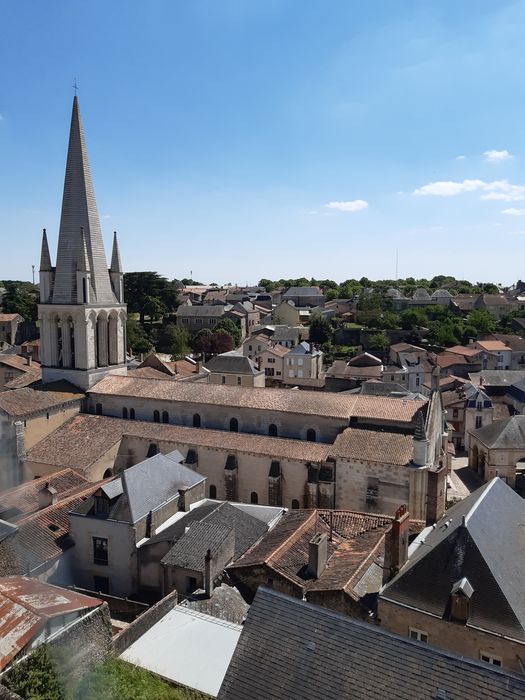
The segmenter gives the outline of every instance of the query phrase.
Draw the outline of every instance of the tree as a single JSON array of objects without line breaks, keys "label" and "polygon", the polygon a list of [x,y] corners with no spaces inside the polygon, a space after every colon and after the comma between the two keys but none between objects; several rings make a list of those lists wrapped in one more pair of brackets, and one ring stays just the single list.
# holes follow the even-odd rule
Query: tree
[{"label": "tree", "polygon": [[232,337],[226,330],[218,329],[212,333],[212,350],[213,354],[219,354],[231,351],[234,347],[234,342]]},{"label": "tree", "polygon": [[64,700],[66,696],[59,680],[57,672],[46,645],[41,645],[22,662],[13,666],[2,679],[2,683],[9,689],[24,698],[29,698],[33,700]]},{"label": "tree", "polygon": [[238,347],[241,342],[241,331],[239,327],[235,322],[228,318],[222,318],[216,326],[214,332],[215,333],[220,330],[223,330],[231,336],[233,344],[233,347]]},{"label": "tree", "polygon": [[405,330],[412,330],[418,327],[425,326],[428,322],[426,314],[420,309],[413,308],[415,309],[409,309],[403,310],[400,314],[400,319],[401,327]]},{"label": "tree", "polygon": [[164,309],[162,312],[171,311],[176,308],[178,301],[178,292],[179,284],[177,280],[170,281],[160,275],[156,272],[148,271],[142,272],[132,272],[124,274],[124,294],[129,313],[139,313],[141,323],[144,324],[144,319],[145,315],[149,315],[146,309],[149,297],[157,299],[163,305]]},{"label": "tree", "polygon": [[131,349],[135,353],[146,353],[150,351],[152,347],[152,342],[150,337],[139,322],[133,319],[128,318],[127,323],[127,341],[128,349]]},{"label": "tree", "polygon": [[467,323],[477,329],[478,335],[489,333],[494,331],[496,325],[494,320],[490,313],[483,309],[477,309],[469,313],[467,317]]},{"label": "tree", "polygon": [[189,339],[187,331],[174,323],[170,323],[163,329],[160,335],[160,349],[176,358],[185,356],[189,351]]},{"label": "tree", "polygon": [[384,352],[389,348],[390,342],[388,335],[383,332],[372,334],[368,337],[367,347],[371,350],[380,352]]},{"label": "tree", "polygon": [[332,329],[328,320],[322,316],[315,316],[310,323],[310,327],[309,338],[311,342],[322,345],[330,341],[332,337]]},{"label": "tree", "polygon": [[200,330],[194,337],[191,342],[191,345],[194,352],[199,353],[205,356],[213,352],[213,335],[210,330],[205,328]]},{"label": "tree", "polygon": [[150,318],[150,324],[157,320],[166,313],[166,308],[159,298],[150,296],[146,296],[143,303],[143,313]]},{"label": "tree", "polygon": [[21,281],[7,280],[2,283],[6,291],[2,299],[2,308],[5,313],[15,313],[19,314],[27,321],[36,321],[38,314],[37,309],[38,293],[36,288],[31,283]]}]

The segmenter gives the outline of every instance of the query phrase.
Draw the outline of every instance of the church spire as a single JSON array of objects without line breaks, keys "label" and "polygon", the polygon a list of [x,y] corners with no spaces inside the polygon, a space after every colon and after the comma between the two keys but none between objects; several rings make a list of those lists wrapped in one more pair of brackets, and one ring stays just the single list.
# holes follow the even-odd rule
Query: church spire
[{"label": "church spire", "polygon": [[43,229],[41,251],[40,266],[39,270],[47,272],[52,271],[51,259],[50,256],[48,243],[46,229]]},{"label": "church spire", "polygon": [[113,273],[123,273],[119,250],[117,237],[117,233],[118,232],[114,231],[113,243],[112,252],[110,272]]},{"label": "church spire", "polygon": [[85,236],[83,227],[81,227],[81,246],[78,257],[77,262],[77,270],[84,272],[89,272],[90,270],[89,260],[87,252]]},{"label": "church spire", "polygon": [[92,302],[100,304],[113,304],[116,300],[113,293],[107,266],[91,174],[83,130],[78,105],[78,100],[75,95],[73,103],[62,205],[55,278],[52,299],[52,303],[61,304],[75,304],[78,296],[76,271],[79,258],[84,254],[81,232],[84,228],[85,250],[91,272]]}]

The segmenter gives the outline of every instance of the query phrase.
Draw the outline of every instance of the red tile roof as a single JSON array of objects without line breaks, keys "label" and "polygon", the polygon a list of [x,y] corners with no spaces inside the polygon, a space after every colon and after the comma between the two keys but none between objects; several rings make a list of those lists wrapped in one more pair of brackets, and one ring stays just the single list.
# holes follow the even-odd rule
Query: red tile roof
[{"label": "red tile roof", "polygon": [[361,460],[376,463],[404,466],[411,461],[413,454],[413,440],[412,435],[405,435],[393,432],[368,430],[350,427],[336,438],[331,452],[334,456],[348,460]]},{"label": "red tile roof", "polygon": [[84,395],[77,391],[76,393],[72,386],[71,391],[54,391],[51,385],[45,385],[34,389],[27,387],[6,391],[0,392],[0,410],[11,416],[26,416],[60,406],[64,405],[68,405],[81,401]]}]

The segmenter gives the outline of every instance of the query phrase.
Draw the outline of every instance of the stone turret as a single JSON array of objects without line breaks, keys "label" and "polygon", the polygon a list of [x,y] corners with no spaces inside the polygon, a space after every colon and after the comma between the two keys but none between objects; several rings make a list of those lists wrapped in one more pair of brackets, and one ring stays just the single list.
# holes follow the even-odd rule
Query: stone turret
[{"label": "stone turret", "polygon": [[40,303],[46,303],[50,298],[52,293],[53,277],[53,268],[51,262],[46,230],[44,227],[43,231],[41,248],[40,271],[39,275],[40,297]]},{"label": "stone turret", "polygon": [[416,466],[425,466],[428,464],[429,454],[429,442],[426,434],[424,417],[422,412],[418,411],[416,415],[416,425],[413,443],[414,443],[413,462]]}]

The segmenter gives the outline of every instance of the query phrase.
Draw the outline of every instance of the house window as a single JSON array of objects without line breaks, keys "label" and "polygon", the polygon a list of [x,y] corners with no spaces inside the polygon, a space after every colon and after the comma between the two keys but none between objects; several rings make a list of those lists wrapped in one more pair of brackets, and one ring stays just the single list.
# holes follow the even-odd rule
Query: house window
[{"label": "house window", "polygon": [[416,386],[419,386],[420,384],[420,379],[418,375],[416,378]]},{"label": "house window", "polygon": [[197,579],[194,577],[187,577],[186,588],[186,592],[189,594],[193,592],[197,587]]},{"label": "house window", "polygon": [[230,426],[229,428],[230,432],[238,432],[238,421],[236,418],[232,418],[230,421]]},{"label": "house window", "polygon": [[476,416],[475,421],[475,428],[477,429],[482,427],[482,416]]},{"label": "house window", "polygon": [[135,418],[135,410],[134,408],[130,408],[129,413],[129,418],[132,420],[136,419]]},{"label": "house window", "polygon": [[210,485],[209,490],[209,498],[212,499],[216,499],[217,497],[217,490],[215,485]]},{"label": "house window", "polygon": [[223,374],[223,376],[221,376],[221,384],[223,384],[223,386],[226,382],[226,378]]},{"label": "house window", "polygon": [[169,422],[169,414],[167,411],[163,411],[162,416],[162,423],[168,424]]},{"label": "house window", "polygon": [[453,410],[453,418],[458,418],[458,410],[459,409],[455,408]]},{"label": "house window", "polygon": [[153,443],[150,443],[147,453],[146,457],[149,458],[155,456],[158,452],[158,448],[157,444]]},{"label": "house window", "polygon": [[306,439],[308,441],[312,442],[316,442],[316,432],[315,430],[310,428],[310,429],[307,430]]},{"label": "house window", "polygon": [[252,345],[249,345],[248,347],[249,351],[252,351]]},{"label": "house window", "polygon": [[193,427],[198,428],[202,427],[201,426],[201,419],[200,414],[197,413],[193,415]]},{"label": "house window", "polygon": [[160,414],[158,410],[155,410],[153,414],[153,421],[157,423],[161,422],[160,421]]},{"label": "house window", "polygon": [[276,437],[277,437],[278,433],[278,430],[276,425],[274,424],[270,424],[268,430],[268,432],[269,436]]},{"label": "house window", "polygon": [[122,415],[123,419],[127,419],[128,417],[128,411],[127,407],[123,407],[122,411]]},{"label": "house window", "polygon": [[299,509],[300,507],[299,501],[297,499],[293,499],[291,503],[291,508],[294,509]]},{"label": "house window", "polygon": [[478,401],[476,405],[476,409],[479,411],[481,411],[483,407],[483,405],[481,401]]},{"label": "house window", "polygon": [[102,404],[100,403],[96,403],[95,410],[96,415],[102,415]]},{"label": "house window", "polygon": [[109,578],[102,576],[94,576],[93,581],[94,591],[98,593],[105,594],[109,594]]},{"label": "house window", "polygon": [[241,385],[241,377],[237,377],[237,385]]},{"label": "house window", "polygon": [[100,515],[108,515],[109,511],[109,499],[105,496],[95,496],[94,498],[95,510],[95,514]]},{"label": "house window", "polygon": [[480,651],[480,660],[486,663],[501,667],[502,665],[502,658],[494,656],[488,652]]},{"label": "house window", "polygon": [[414,628],[410,628],[409,633],[410,640],[411,639],[416,640],[421,642],[428,643],[428,633]]},{"label": "house window", "polygon": [[101,565],[108,565],[108,542],[107,538],[93,537],[93,560],[94,564]]},{"label": "house window", "polygon": [[258,504],[258,496],[257,492],[251,492],[250,499],[250,503],[254,504]]}]

